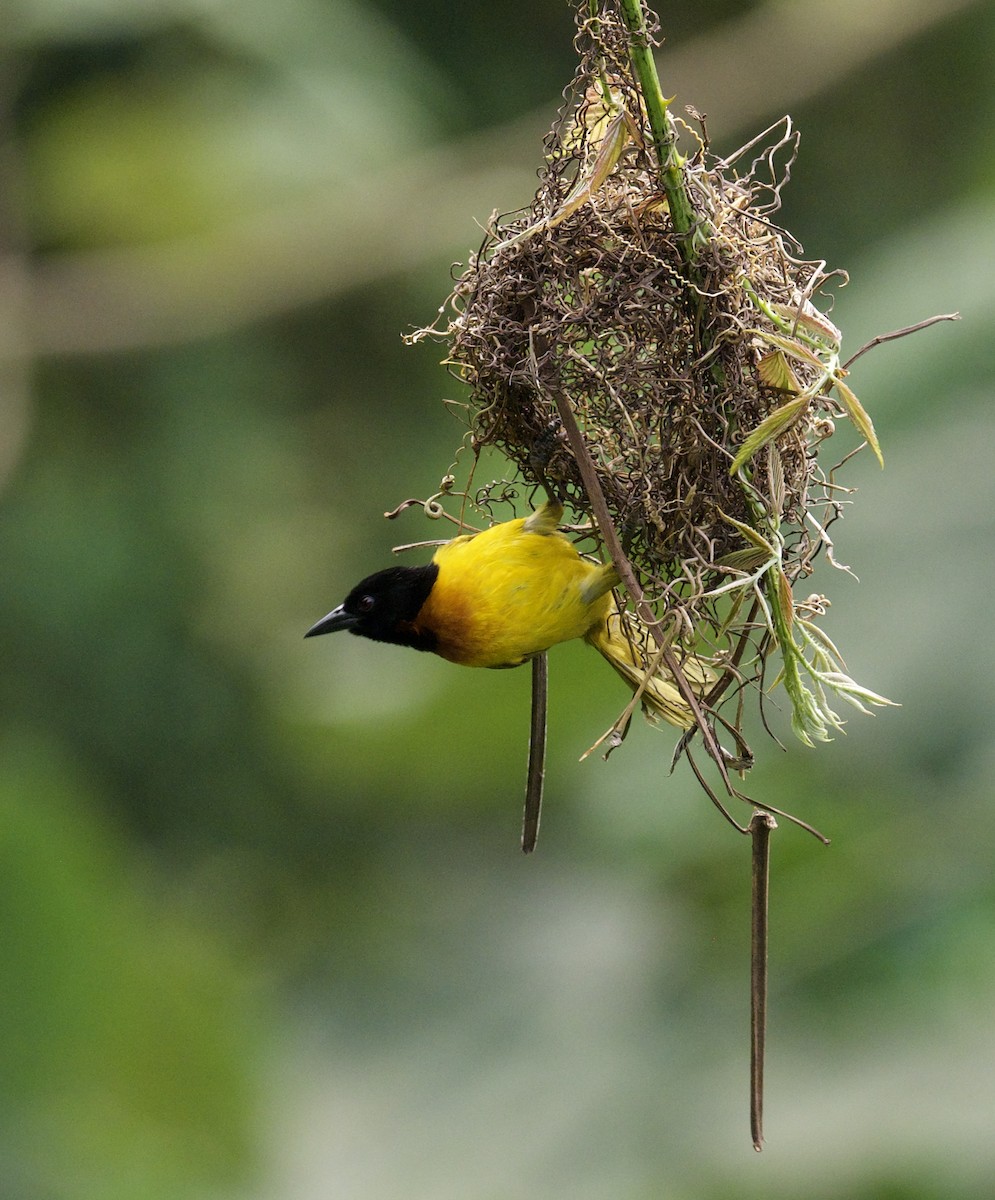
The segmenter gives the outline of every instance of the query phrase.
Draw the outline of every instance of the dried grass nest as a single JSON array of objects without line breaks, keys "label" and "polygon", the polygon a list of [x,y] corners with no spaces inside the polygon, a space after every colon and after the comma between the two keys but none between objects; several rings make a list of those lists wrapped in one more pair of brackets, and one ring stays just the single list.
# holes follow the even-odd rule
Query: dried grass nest
[{"label": "dried grass nest", "polygon": [[[843,379],[839,333],[813,301],[830,276],[822,262],[806,261],[793,237],[772,223],[797,150],[797,136],[787,118],[725,160],[711,156],[703,130],[683,126],[682,142],[691,145],[681,171],[697,224],[690,260],[662,189],[646,109],[630,68],[628,31],[607,3],[593,19],[584,4],[577,37],[580,65],[547,143],[539,188],[530,207],[491,222],[482,245],[458,279],[438,325],[412,336],[441,335],[448,343],[447,362],[468,387],[471,448],[497,447],[515,464],[522,480],[540,484],[574,508],[579,523],[591,516],[590,499],[556,405],[565,396],[583,437],[625,554],[661,626],[681,648],[709,661],[721,683],[700,701],[737,738],[737,757],[745,758],[742,703],[724,707],[749,685],[773,682],[766,660],[779,649],[778,672],[790,696],[794,729],[803,740],[824,739],[842,723],[830,706],[828,692],[861,706],[887,702],[851,681],[836,650],[815,624],[827,601],[821,596],[794,597],[821,552],[833,560],[829,530],[849,495],[824,463],[825,447],[841,417],[848,417],[880,458],[872,423]],[[484,488],[474,498],[485,507],[494,490]]]}]

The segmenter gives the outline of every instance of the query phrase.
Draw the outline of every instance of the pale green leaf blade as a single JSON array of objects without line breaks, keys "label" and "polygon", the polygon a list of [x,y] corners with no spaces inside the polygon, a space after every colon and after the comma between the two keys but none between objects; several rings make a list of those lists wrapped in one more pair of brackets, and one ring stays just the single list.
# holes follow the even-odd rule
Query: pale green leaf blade
[{"label": "pale green leaf blade", "polygon": [[806,392],[788,401],[766,417],[745,440],[730,467],[730,474],[734,474],[743,466],[752,459],[761,448],[781,435],[798,419],[809,403],[810,397]]},{"label": "pale green leaf blade", "polygon": [[758,532],[750,526],[724,513],[720,508],[719,513],[722,519],[734,527],[753,547],[763,552],[768,560],[773,560],[777,558],[777,553],[773,546]]},{"label": "pale green leaf blade", "polygon": [[785,305],[775,302],[770,304],[770,309],[785,321],[803,329],[812,337],[835,351],[841,347],[842,333],[829,318],[815,307],[810,301],[806,300],[800,305]]},{"label": "pale green leaf blade", "polygon": [[750,574],[757,570],[765,564],[771,561],[770,547],[762,549],[758,547],[738,550],[724,555],[715,561],[715,566],[745,573]]},{"label": "pale green leaf blade", "polygon": [[791,585],[783,569],[778,567],[775,574],[777,603],[781,611],[787,629],[790,633],[794,620],[794,603]]},{"label": "pale green leaf blade", "polygon": [[757,371],[763,383],[772,388],[795,394],[801,391],[801,386],[783,351],[779,349],[773,349],[761,357],[757,366]]},{"label": "pale green leaf blade", "polygon": [[610,121],[604,137],[600,144],[590,171],[579,179],[561,207],[547,222],[547,228],[552,228],[561,223],[585,204],[603,184],[618,162],[629,138],[629,131],[623,113],[619,113]]},{"label": "pale green leaf blade", "polygon": [[851,420],[873,451],[881,467],[885,466],[880,446],[870,416],[863,407],[854,392],[840,378],[835,378],[833,384],[838,396]]},{"label": "pale green leaf blade", "polygon": [[822,372],[826,371],[825,365],[819,357],[809,349],[793,339],[779,335],[768,330],[753,329],[751,332],[757,337],[771,345],[779,348],[789,357],[813,367]]}]

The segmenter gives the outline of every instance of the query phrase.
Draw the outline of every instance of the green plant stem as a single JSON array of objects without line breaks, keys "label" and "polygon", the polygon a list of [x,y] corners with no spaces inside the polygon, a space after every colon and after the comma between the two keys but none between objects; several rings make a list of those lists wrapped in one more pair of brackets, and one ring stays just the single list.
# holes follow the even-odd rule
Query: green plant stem
[{"label": "green plant stem", "polygon": [[667,199],[674,228],[681,239],[682,254],[689,265],[695,261],[696,251],[694,235],[700,224],[688,195],[683,170],[685,160],[677,148],[674,126],[668,114],[668,102],[663,96],[647,31],[642,0],[620,0],[621,11],[630,36],[629,49],[633,70],[643,98],[656,150],[661,182]]}]

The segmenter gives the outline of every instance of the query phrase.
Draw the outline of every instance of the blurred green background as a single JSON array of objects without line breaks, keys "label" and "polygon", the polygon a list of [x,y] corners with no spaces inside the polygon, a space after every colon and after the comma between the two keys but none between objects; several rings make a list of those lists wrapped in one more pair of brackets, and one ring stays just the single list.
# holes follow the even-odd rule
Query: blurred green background
[{"label": "blurred green background", "polygon": [[767,1151],[753,1154],[747,1126],[749,852],[681,769],[667,777],[672,738],[640,725],[609,763],[577,757],[616,716],[625,690],[578,644],[553,654],[548,795],[539,852],[526,861],[517,849],[528,715],[528,672],[464,672],[437,660],[345,637],[305,643],[300,635],[399,542],[440,535],[415,510],[388,526],[383,511],[436,489],[462,433],[440,400],[456,394],[435,346],[402,347],[400,333],[431,320],[489,215],[529,201],[546,129],[573,68],[571,8],[562,0],[460,5],[424,0],[9,0],[0,32],[0,1194],[21,1200],[319,1200],[518,1200],[758,1197],[909,1200],[987,1195],[995,1169],[995,937],[991,605],[995,183],[995,6],[965,0],[665,5],[663,91],[706,112],[715,150],[729,151],[789,110],[804,134],[782,218],[813,255],[852,274],[833,311],[851,353],[873,335],[955,308],[965,317],[861,358],[852,382],[878,425],[888,469],[862,455],[849,470],[858,501],[834,532],[839,557],[861,576],[818,579],[835,600],[830,626],[856,678],[904,705],[848,724],[849,736],[817,751],[763,745],[750,791],[819,825],[831,848],[784,824],[774,838]]}]

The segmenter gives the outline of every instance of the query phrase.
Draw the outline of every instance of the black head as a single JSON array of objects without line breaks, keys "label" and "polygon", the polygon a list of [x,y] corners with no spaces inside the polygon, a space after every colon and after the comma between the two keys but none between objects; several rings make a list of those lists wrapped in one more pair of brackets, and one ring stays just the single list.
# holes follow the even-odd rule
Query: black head
[{"label": "black head", "polygon": [[343,629],[370,639],[430,650],[434,648],[434,638],[429,632],[416,630],[412,624],[430,592],[438,574],[438,565],[431,563],[416,567],[391,567],[369,576],[354,587],[343,602],[308,630],[304,637],[311,637]]}]

